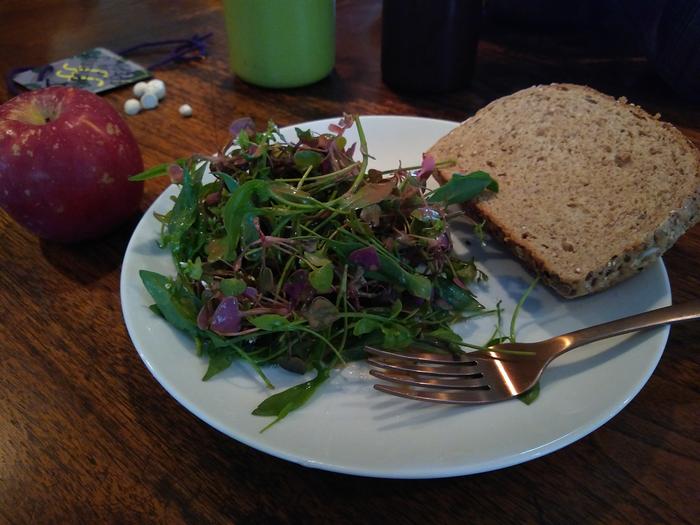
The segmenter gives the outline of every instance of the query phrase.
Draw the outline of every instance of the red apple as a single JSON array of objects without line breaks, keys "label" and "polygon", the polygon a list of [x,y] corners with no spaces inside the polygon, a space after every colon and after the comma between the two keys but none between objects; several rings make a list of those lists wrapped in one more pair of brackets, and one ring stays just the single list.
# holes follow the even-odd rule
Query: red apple
[{"label": "red apple", "polygon": [[54,241],[71,242],[94,238],[107,233],[133,214],[138,209],[143,190],[143,183],[128,182],[128,177],[143,170],[143,163],[138,146],[126,123],[110,104],[95,94],[82,89],[56,86],[21,94],[0,106],[0,204],[15,220],[40,237]]}]

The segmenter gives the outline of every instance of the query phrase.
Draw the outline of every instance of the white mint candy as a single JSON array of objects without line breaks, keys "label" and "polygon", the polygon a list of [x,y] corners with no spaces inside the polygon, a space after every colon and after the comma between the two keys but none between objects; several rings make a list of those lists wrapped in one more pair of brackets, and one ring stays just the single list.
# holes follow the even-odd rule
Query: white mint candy
[{"label": "white mint candy", "polygon": [[143,81],[141,81],[136,83],[133,87],[133,92],[136,97],[141,97],[146,92],[148,84]]},{"label": "white mint candy", "polygon": [[141,106],[145,109],[152,109],[158,107],[158,98],[155,93],[150,92],[146,92],[140,99]]},{"label": "white mint candy", "polygon": [[139,113],[141,109],[141,105],[138,99],[131,98],[126,100],[124,104],[124,110],[127,115],[135,115]]},{"label": "white mint candy", "polygon": [[147,84],[146,92],[150,92],[155,94],[159,100],[164,99],[166,92],[165,84],[162,80],[158,79],[152,79]]},{"label": "white mint candy", "polygon": [[193,110],[192,112],[192,107],[188,104],[184,104],[179,107],[179,112],[182,117],[188,117],[192,116]]}]

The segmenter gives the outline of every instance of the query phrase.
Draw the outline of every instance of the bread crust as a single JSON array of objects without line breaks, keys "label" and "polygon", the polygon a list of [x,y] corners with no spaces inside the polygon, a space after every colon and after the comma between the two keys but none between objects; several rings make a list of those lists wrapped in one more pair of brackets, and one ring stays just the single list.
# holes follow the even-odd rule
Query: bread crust
[{"label": "bread crust", "polygon": [[[470,171],[482,169],[491,173],[501,186],[501,192],[476,199],[465,206],[466,213],[475,221],[482,222],[493,237],[510,249],[528,267],[540,275],[543,281],[562,296],[568,298],[579,297],[603,290],[636,274],[655,261],[678,240],[683,233],[700,220],[700,151],[676,128],[653,117],[637,106],[601,93],[589,87],[570,84],[553,84],[546,86],[535,86],[492,102],[441,139],[428,152],[440,161],[446,160],[445,152],[458,154],[456,171]],[[492,136],[486,144],[467,155],[460,149],[462,137],[477,137],[482,128],[490,134],[493,130],[493,121],[499,123],[510,110],[505,106],[513,106],[513,111],[528,109],[528,118],[546,123],[547,104],[536,102],[536,98],[551,94],[556,100],[566,97],[575,105],[584,97],[588,103],[606,106],[600,112],[601,126],[607,126],[605,112],[616,111],[625,119],[630,115],[640,120],[640,133],[659,134],[651,138],[646,135],[638,138],[653,151],[655,143],[663,154],[670,152],[683,168],[654,166],[655,172],[639,178],[643,183],[670,178],[661,188],[674,187],[676,175],[683,191],[666,199],[668,209],[656,210],[650,197],[643,204],[614,202],[608,209],[603,203],[605,188],[600,188],[600,209],[588,213],[588,218],[601,214],[613,214],[610,207],[619,205],[626,214],[653,215],[654,221],[643,222],[643,230],[615,240],[615,248],[605,253],[600,249],[596,257],[581,257],[581,266],[576,266],[575,252],[586,253],[592,238],[607,232],[590,232],[587,238],[579,232],[578,238],[557,251],[536,239],[541,230],[531,236],[522,233],[521,227],[501,204],[505,202],[518,204],[518,192],[535,191],[524,181],[519,187],[518,170],[509,168],[508,162],[518,162],[518,155],[507,153],[498,158],[496,145],[500,137]],[[540,154],[544,145],[531,133],[516,143],[522,155]],[[621,166],[611,166],[611,172],[620,172],[629,178],[627,185],[634,191],[637,179],[623,170],[628,169],[624,155],[620,161]],[[571,169],[563,161],[550,170],[551,184],[556,184],[559,172]],[[616,142],[612,149],[622,150],[628,142],[630,150],[635,147],[635,139],[630,135],[629,140]],[[562,198],[576,194],[573,188],[560,188]],[[567,148],[571,143],[545,144],[549,148]],[[644,158],[636,151],[635,165],[645,166]],[[557,223],[556,227],[565,232],[570,225]],[[594,197],[596,189],[586,188],[585,181],[582,187]],[[581,137],[598,130],[581,129]],[[590,169],[599,170],[601,166],[591,160]],[[554,150],[564,161],[567,157],[560,150]],[[450,172],[442,172],[441,176],[448,180]],[[623,202],[627,195],[617,195],[617,199]],[[586,166],[577,166],[582,173],[586,173]],[[528,195],[529,202],[538,202]],[[619,162],[617,152],[613,162]],[[553,199],[551,190],[547,195]]]}]

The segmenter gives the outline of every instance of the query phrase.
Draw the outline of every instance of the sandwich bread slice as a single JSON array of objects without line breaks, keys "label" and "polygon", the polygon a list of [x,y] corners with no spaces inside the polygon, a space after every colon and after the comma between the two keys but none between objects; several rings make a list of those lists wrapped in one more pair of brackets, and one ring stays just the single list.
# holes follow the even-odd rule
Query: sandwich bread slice
[{"label": "sandwich bread slice", "polygon": [[500,184],[498,193],[488,192],[468,205],[467,212],[474,221],[485,222],[487,230],[510,249],[558,293],[567,298],[579,297],[602,290],[641,271],[672,246],[679,237],[699,220],[698,199],[700,195],[700,153],[680,131],[622,98],[616,99],[584,86],[567,83],[531,87],[492,102],[441,139],[427,152],[438,161],[453,159],[457,164],[440,173],[447,180],[453,172],[487,171]]}]

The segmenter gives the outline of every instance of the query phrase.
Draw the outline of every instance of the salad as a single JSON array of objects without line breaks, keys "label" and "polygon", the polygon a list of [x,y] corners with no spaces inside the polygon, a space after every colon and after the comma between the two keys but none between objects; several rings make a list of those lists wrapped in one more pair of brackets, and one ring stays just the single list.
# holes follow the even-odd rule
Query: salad
[{"label": "salad", "polygon": [[[498,192],[497,183],[486,173],[454,174],[448,183],[431,190],[426,182],[440,168],[449,166],[424,155],[422,165],[379,171],[369,168],[370,156],[360,120],[347,114],[325,134],[316,134],[296,128],[297,140],[287,141],[271,121],[264,129],[256,129],[251,119],[241,119],[231,124],[232,140],[220,153],[210,157],[199,156],[156,167],[132,178],[138,180],[167,175],[181,188],[170,211],[157,217],[162,226],[159,246],[172,252],[177,275],[171,277],[141,269],[140,276],[154,303],[150,309],[193,338],[198,354],[208,360],[207,381],[239,359],[251,364],[266,385],[273,388],[263,368],[272,364],[298,374],[315,373],[313,379],[266,398],[252,413],[275,418],[267,428],[304,404],[337,366],[366,357],[363,348],[368,345],[396,349],[410,347],[459,352],[465,347],[483,349],[465,342],[450,327],[459,320],[500,310],[487,310],[469,289],[471,283],[486,278],[473,261],[454,257],[447,223],[453,213],[449,205],[465,202],[484,192]],[[343,133],[355,125],[360,142],[349,144]]]}]

